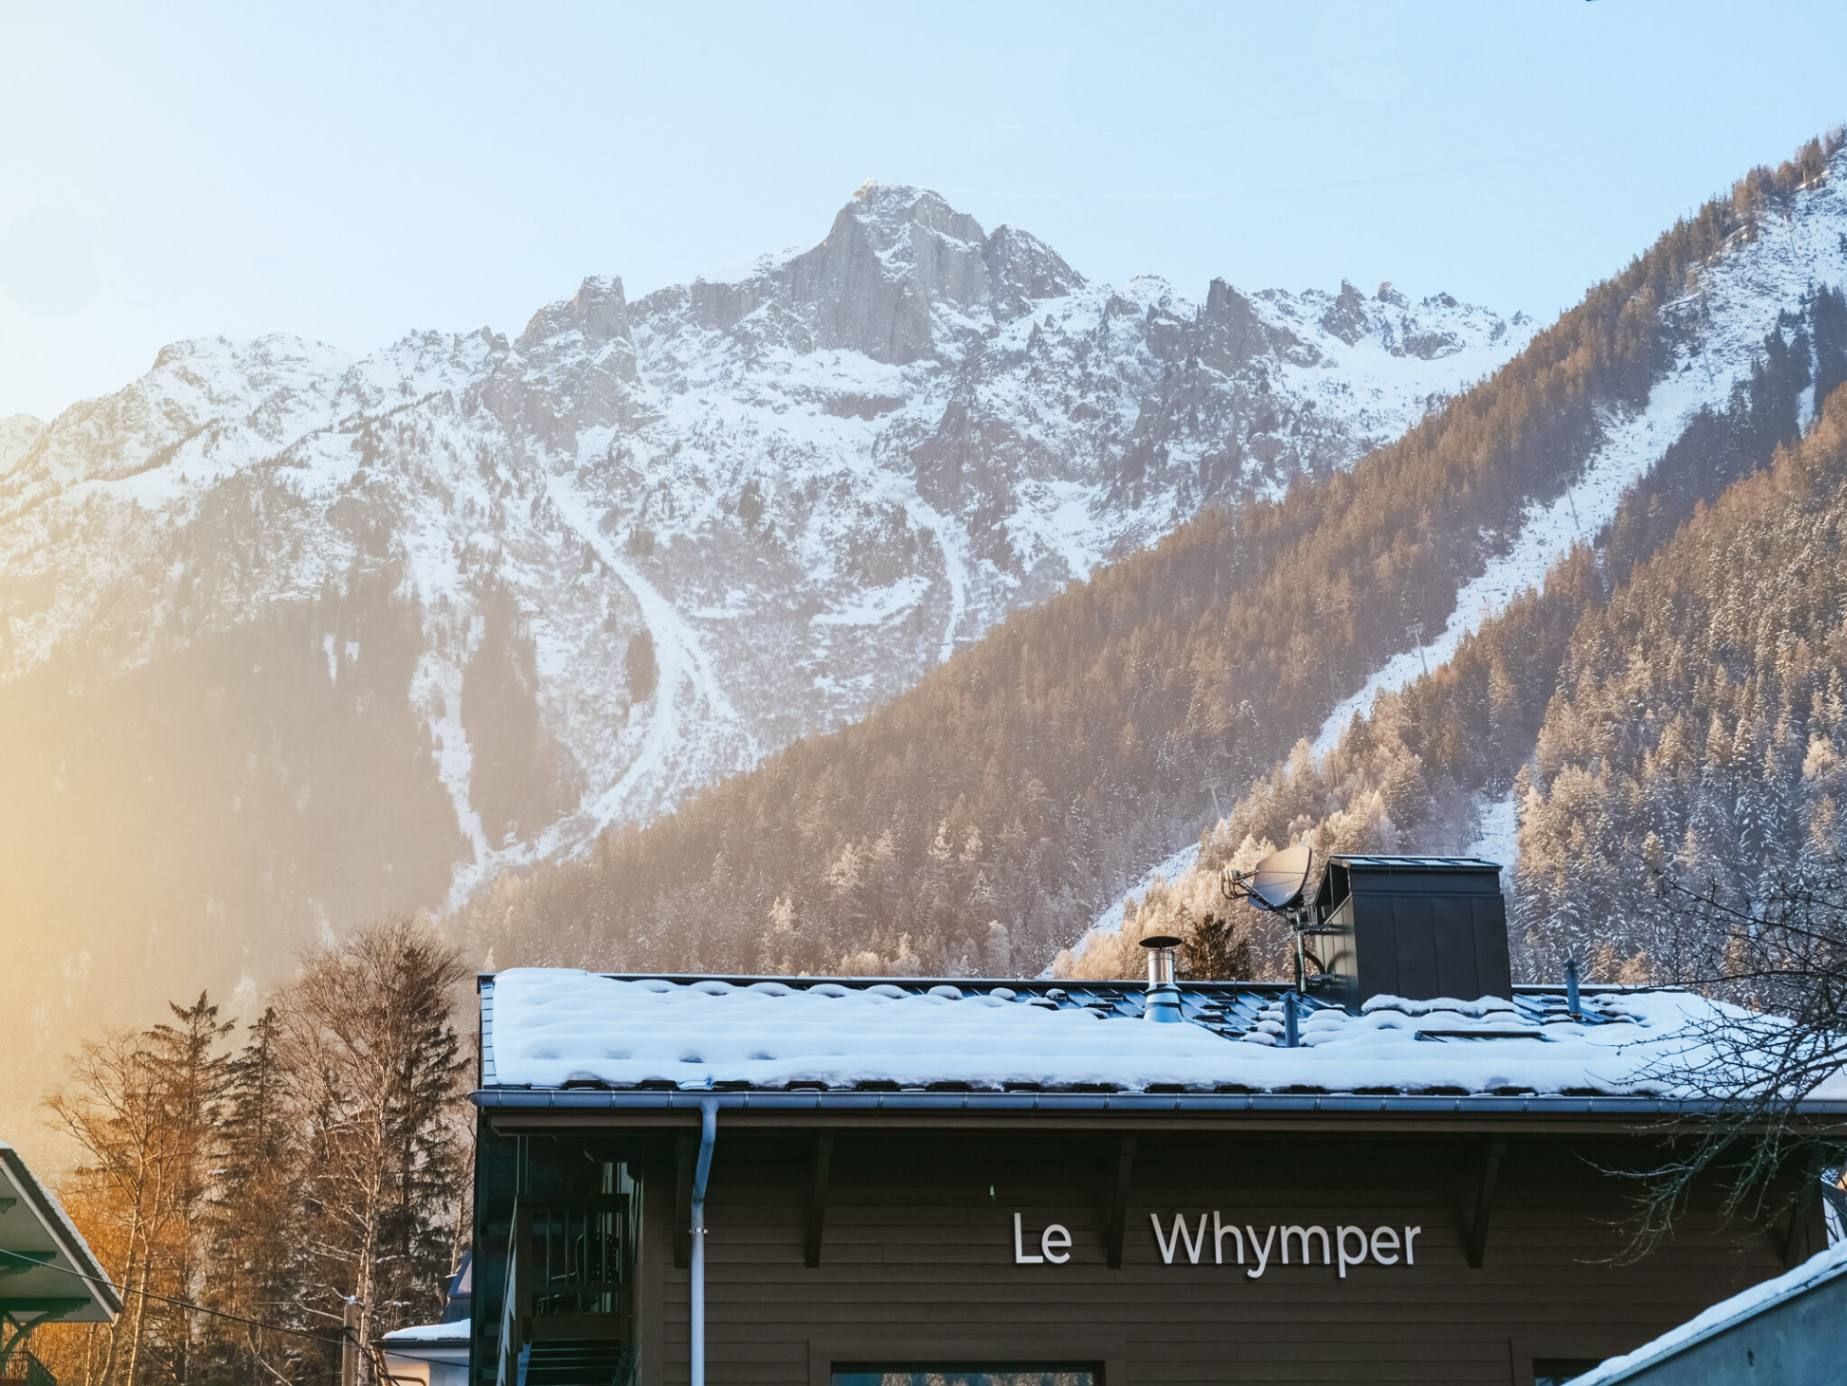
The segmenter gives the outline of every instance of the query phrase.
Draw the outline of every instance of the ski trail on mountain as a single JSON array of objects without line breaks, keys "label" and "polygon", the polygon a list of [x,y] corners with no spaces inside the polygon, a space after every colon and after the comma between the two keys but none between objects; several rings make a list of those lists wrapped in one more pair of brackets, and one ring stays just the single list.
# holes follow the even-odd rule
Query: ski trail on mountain
[{"label": "ski trail on mountain", "polygon": [[[756,742],[743,730],[743,721],[717,679],[695,631],[666,597],[602,535],[590,504],[568,473],[547,476],[546,494],[562,519],[630,592],[653,639],[658,673],[650,722],[637,755],[620,777],[587,807],[597,830],[615,821],[634,792],[644,784],[662,796],[693,757],[683,756],[673,765],[675,750],[711,750],[731,738],[742,744],[746,761],[756,758]],[[684,729],[688,715],[696,717],[696,732],[690,737]]]}]

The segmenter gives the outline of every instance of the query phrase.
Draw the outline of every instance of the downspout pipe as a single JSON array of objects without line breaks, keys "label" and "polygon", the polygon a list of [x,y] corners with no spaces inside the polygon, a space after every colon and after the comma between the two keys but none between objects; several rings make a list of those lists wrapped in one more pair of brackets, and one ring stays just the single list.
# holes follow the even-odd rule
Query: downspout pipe
[{"label": "downspout pipe", "polygon": [[700,1102],[700,1139],[691,1190],[690,1308],[690,1386],[705,1386],[705,1205],[710,1168],[716,1137],[717,1099],[705,1096]]}]

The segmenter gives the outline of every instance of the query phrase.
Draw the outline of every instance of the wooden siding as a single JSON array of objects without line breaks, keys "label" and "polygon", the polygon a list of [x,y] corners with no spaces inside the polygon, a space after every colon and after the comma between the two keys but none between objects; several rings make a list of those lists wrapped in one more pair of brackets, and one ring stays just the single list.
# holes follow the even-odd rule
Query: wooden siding
[{"label": "wooden siding", "polygon": [[[1671,1245],[1634,1264],[1613,1264],[1634,1185],[1595,1168],[1645,1159],[1640,1141],[1512,1135],[1500,1168],[1483,1266],[1468,1266],[1462,1210],[1474,1208],[1480,1136],[1139,1135],[1121,1269],[1106,1267],[1105,1242],[1119,1146],[1111,1136],[835,1132],[820,1265],[803,1265],[804,1212],[814,1176],[813,1133],[763,1132],[721,1122],[707,1205],[707,1324],[711,1383],[825,1384],[831,1360],[1095,1360],[1112,1386],[1184,1383],[1424,1382],[1527,1386],[1533,1358],[1594,1358],[1630,1348],[1740,1288],[1782,1271],[1783,1241],[1774,1228],[1725,1227],[1711,1206],[1691,1210]],[[1415,1266],[1356,1266],[1342,1281],[1332,1266],[1271,1266],[1259,1280],[1233,1265],[1162,1265],[1149,1215],[1216,1210],[1241,1223],[1422,1227]],[[687,1272],[673,1264],[674,1156],[664,1142],[650,1155],[642,1285],[646,1381],[687,1380]],[[1073,1234],[1068,1265],[1014,1265],[1011,1215],[1018,1210],[1029,1230],[1057,1220]],[[1798,1241],[1819,1237],[1819,1217]]]}]

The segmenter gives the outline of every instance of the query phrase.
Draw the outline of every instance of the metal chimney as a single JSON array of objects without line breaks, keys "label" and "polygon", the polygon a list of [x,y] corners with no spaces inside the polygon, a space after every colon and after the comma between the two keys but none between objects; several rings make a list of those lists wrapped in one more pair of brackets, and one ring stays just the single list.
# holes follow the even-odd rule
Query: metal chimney
[{"label": "metal chimney", "polygon": [[1143,1020],[1159,1023],[1177,1023],[1183,1019],[1177,982],[1177,951],[1182,941],[1176,937],[1156,935],[1141,939],[1141,946],[1148,951],[1148,981]]}]

